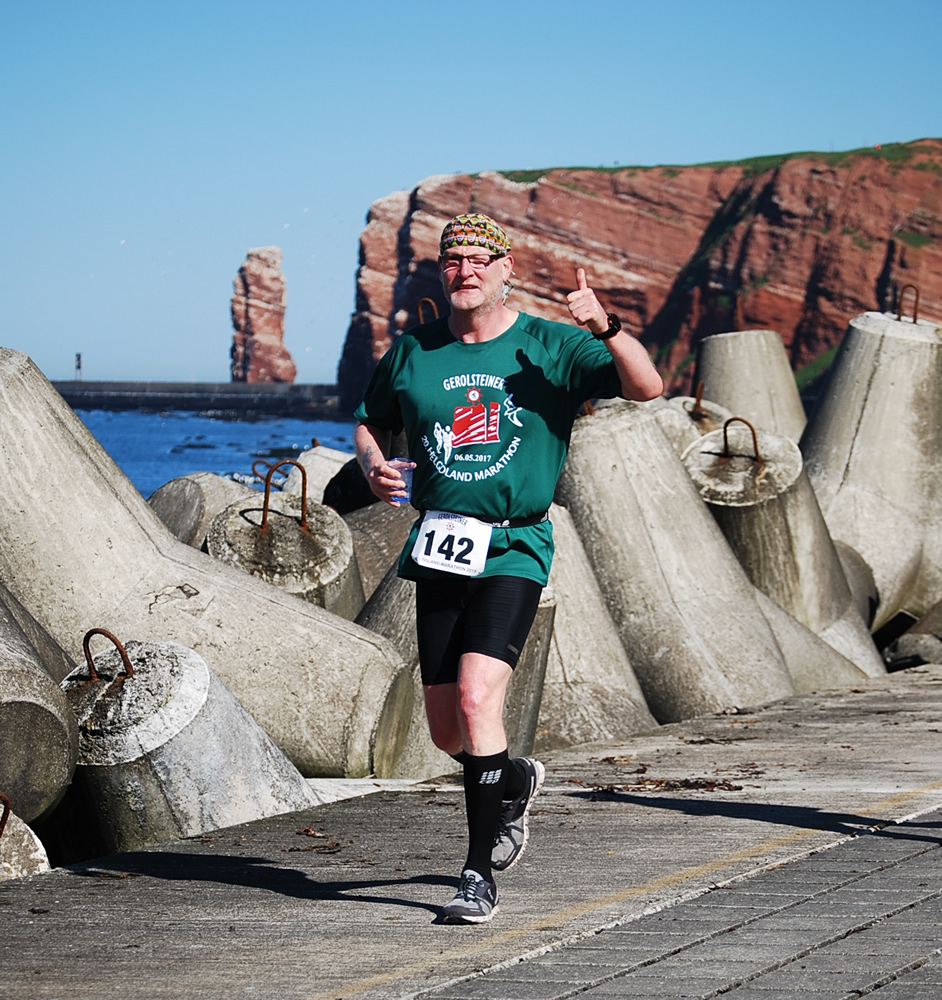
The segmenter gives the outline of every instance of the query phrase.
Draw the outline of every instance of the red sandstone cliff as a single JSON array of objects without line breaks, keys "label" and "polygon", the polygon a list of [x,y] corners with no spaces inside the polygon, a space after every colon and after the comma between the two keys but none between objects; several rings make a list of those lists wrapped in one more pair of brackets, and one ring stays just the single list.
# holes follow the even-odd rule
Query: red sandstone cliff
[{"label": "red sandstone cliff", "polygon": [[[343,404],[350,409],[359,401],[373,367],[398,333],[418,321],[418,300],[428,296],[444,311],[436,264],[438,238],[444,222],[459,212],[480,211],[495,217],[508,232],[514,248],[516,279],[510,305],[536,315],[568,321],[564,297],[574,286],[574,267],[582,264],[600,297],[653,352],[670,391],[689,391],[693,348],[704,335],[736,329],[774,329],[781,334],[797,371],[838,343],[851,317],[865,310],[897,309],[899,288],[913,282],[921,289],[920,315],[942,319],[942,138],[833,154],[811,153],[766,157],[727,165],[601,169],[576,168],[430,177],[413,190],[389,195],[372,204],[361,239],[355,306],[337,376]],[[905,304],[911,314],[912,292]]]},{"label": "red sandstone cliff", "polygon": [[231,313],[234,331],[231,352],[231,381],[255,383],[293,382],[296,376],[296,366],[283,344],[286,286],[281,270],[282,252],[276,245],[249,250],[234,280],[234,292],[231,302]]}]

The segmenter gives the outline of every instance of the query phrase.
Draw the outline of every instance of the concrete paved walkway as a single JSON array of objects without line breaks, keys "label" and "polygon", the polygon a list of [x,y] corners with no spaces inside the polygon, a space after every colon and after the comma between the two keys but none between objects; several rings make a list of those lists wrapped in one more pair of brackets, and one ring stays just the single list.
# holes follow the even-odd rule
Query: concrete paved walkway
[{"label": "concrete paved walkway", "polygon": [[876,996],[877,1000],[939,1000],[942,985],[942,667],[932,665],[864,682],[854,689],[798,696],[763,708],[672,725],[620,744],[587,746],[547,754],[547,782],[532,815],[532,845],[515,869],[500,879],[501,905],[492,923],[478,927],[442,926],[437,909],[452,895],[465,847],[462,797],[457,784],[445,782],[382,790],[300,812],[0,885],[0,998],[303,998],[319,1000],[425,997],[452,1000],[538,1000],[569,997],[729,997],[742,1000]]}]

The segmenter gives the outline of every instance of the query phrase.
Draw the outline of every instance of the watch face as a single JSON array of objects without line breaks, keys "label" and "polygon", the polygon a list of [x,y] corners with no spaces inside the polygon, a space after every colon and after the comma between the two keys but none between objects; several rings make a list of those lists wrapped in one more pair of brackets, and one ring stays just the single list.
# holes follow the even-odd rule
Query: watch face
[{"label": "watch face", "polygon": [[613,313],[608,313],[609,327],[608,333],[613,334],[619,332],[621,329],[621,322],[618,316]]}]

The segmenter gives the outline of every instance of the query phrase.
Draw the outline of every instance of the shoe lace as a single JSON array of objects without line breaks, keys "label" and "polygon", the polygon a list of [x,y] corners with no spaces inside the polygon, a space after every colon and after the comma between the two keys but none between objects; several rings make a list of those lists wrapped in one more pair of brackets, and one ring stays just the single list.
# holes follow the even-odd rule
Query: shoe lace
[{"label": "shoe lace", "polygon": [[456,895],[461,897],[464,902],[471,902],[476,897],[475,888],[476,884],[479,879],[472,873],[467,874],[463,874],[460,880],[458,890]]},{"label": "shoe lace", "polygon": [[495,833],[494,842],[494,847],[504,838],[508,836],[509,831],[508,818],[514,810],[517,799],[504,800],[498,816],[498,821]]}]

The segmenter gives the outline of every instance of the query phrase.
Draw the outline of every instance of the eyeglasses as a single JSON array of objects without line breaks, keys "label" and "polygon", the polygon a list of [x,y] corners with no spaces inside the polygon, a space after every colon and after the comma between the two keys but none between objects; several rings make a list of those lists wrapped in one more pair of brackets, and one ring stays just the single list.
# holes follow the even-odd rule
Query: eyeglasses
[{"label": "eyeglasses", "polygon": [[506,256],[506,254],[500,254],[463,256],[459,255],[443,255],[440,259],[440,265],[444,271],[451,272],[459,270],[464,261],[476,272],[485,271],[491,263]]}]

